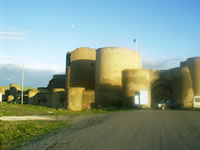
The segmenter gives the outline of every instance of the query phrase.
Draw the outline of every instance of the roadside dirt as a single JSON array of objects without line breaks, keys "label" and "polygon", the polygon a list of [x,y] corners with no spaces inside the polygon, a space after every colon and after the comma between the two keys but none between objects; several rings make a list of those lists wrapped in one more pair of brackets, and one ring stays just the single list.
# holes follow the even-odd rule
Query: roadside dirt
[{"label": "roadside dirt", "polygon": [[34,120],[45,120],[49,121],[47,120],[52,121],[63,121],[67,120],[65,121],[69,120],[74,122],[75,123],[83,120],[87,118],[93,116],[91,115],[83,115],[77,116],[79,115],[75,116],[59,115],[55,115],[51,116],[4,116],[0,117],[0,120],[3,121],[19,121]]},{"label": "roadside dirt", "polygon": [[18,121],[33,120],[54,120],[57,118],[50,116],[2,116],[4,117],[0,117],[0,120],[3,121]]}]

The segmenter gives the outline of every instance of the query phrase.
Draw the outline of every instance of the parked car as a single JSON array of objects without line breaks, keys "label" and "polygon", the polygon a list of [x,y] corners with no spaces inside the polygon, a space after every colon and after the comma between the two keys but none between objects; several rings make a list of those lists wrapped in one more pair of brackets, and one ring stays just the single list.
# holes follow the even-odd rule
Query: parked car
[{"label": "parked car", "polygon": [[200,96],[194,96],[193,103],[193,107],[194,109],[199,108],[200,110]]},{"label": "parked car", "polygon": [[160,102],[155,104],[154,107],[158,109],[163,109],[163,110],[167,108],[174,109],[180,109],[181,107],[181,105],[174,99],[167,99],[160,101]]}]

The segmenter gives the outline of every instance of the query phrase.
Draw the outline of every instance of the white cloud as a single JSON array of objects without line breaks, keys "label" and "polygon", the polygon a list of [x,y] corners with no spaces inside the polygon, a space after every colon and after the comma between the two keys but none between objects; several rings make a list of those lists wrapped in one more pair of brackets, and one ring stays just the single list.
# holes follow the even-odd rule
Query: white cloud
[{"label": "white cloud", "polygon": [[158,60],[154,59],[156,60],[151,59],[147,59],[143,61],[143,68],[154,69],[160,70],[164,70],[172,68],[178,67],[180,66],[180,62],[183,61],[187,60],[185,59],[187,58],[175,58],[171,59],[165,59],[161,60],[157,59]]},{"label": "white cloud", "polygon": [[72,28],[75,28],[75,26],[76,25],[72,24]]},{"label": "white cloud", "polygon": [[9,40],[25,40],[25,38],[20,36],[0,36],[0,39]]},{"label": "white cloud", "polygon": [[56,64],[50,64],[39,62],[40,61],[29,59],[31,58],[26,58],[14,57],[2,55],[0,53],[0,65],[5,65],[9,64],[16,65],[20,67],[21,67],[23,63],[25,67],[25,69],[36,70],[46,70],[50,71],[54,73],[61,73],[65,72],[65,66],[61,66]]},{"label": "white cloud", "polygon": [[[20,67],[22,67],[22,64],[24,64],[25,68],[32,70],[47,70],[52,72],[56,74],[57,73],[64,73],[65,71],[65,67],[64,65],[52,64],[40,62],[39,61],[28,58],[15,57],[7,56],[0,54],[0,65],[3,64],[3,65],[10,64],[16,65]],[[143,62],[143,68],[153,69],[162,70],[168,69],[181,66],[180,65],[180,62],[186,60],[186,58],[175,58],[171,59],[144,59]]]},{"label": "white cloud", "polygon": [[0,35],[20,35],[24,34],[24,32],[0,32]]},{"label": "white cloud", "polygon": [[13,80],[9,77],[6,79],[9,81]]},{"label": "white cloud", "polygon": [[4,32],[0,32],[0,39],[7,40],[25,40],[25,38],[26,40],[25,35],[29,32],[25,30],[25,31],[20,32],[12,31]]},{"label": "white cloud", "polygon": [[61,66],[54,64],[49,64],[36,61],[38,60],[33,60],[29,58],[24,58],[7,56],[0,54],[0,85],[8,85],[11,83],[21,83],[21,78],[22,64],[24,64],[24,69],[25,73],[24,78],[25,76],[25,82],[24,80],[25,86],[41,87],[42,86],[46,87],[52,78],[54,74],[65,74],[65,66]]},{"label": "white cloud", "polygon": [[[28,68],[25,68],[24,77],[24,84],[25,86],[40,87],[47,87],[48,83],[49,83],[50,79],[52,79],[54,73],[48,70],[32,70]],[[1,71],[0,78],[0,85],[3,86],[9,86],[10,83],[21,83],[21,73],[22,69],[21,66],[16,65],[12,64],[0,64],[0,73]]]}]

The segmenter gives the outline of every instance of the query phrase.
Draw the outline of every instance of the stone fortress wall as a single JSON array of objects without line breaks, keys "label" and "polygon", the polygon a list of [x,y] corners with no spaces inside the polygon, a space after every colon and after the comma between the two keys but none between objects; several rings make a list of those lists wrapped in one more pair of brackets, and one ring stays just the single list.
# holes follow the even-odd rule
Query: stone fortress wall
[{"label": "stone fortress wall", "polygon": [[[68,106],[69,110],[77,111],[92,108],[92,107],[99,108],[126,107],[134,107],[134,98],[137,93],[141,91],[148,91],[148,104],[143,107],[147,108],[151,107],[156,103],[164,99],[175,99],[182,104],[184,108],[191,108],[194,95],[200,95],[200,57],[189,58],[184,62],[180,63],[180,67],[174,68],[167,70],[161,70],[143,69],[141,61],[141,54],[137,52],[125,48],[111,47],[107,47],[105,48],[100,48],[95,51],[90,49],[85,48],[81,48],[77,49],[71,53],[71,59],[80,52],[79,60],[90,58],[87,60],[91,61],[91,55],[94,56],[92,59],[94,66],[89,64],[84,66],[84,70],[93,70],[90,72],[87,71],[89,78],[85,77],[85,74],[82,67],[73,65],[73,63],[71,60],[71,65],[67,66],[67,77],[66,78],[69,86],[66,89],[68,92],[67,100],[69,105]],[[69,83],[70,82],[74,83],[76,79],[79,83],[84,82],[93,83],[92,85],[96,88],[88,88],[88,85],[86,83],[77,85]],[[90,90],[90,97],[83,96],[86,91]],[[69,69],[70,68],[76,70],[80,70],[76,72],[76,73]],[[96,58],[94,55],[96,51]]]},{"label": "stone fortress wall", "polygon": [[[41,105],[54,108],[67,108],[73,111],[79,111],[94,108],[106,108],[108,109],[124,107],[135,107],[135,96],[141,91],[146,91],[148,94],[148,103],[141,107],[149,108],[164,99],[176,99],[185,108],[191,108],[193,104],[192,103],[193,97],[200,94],[200,57],[188,58],[185,62],[181,62],[180,67],[164,70],[142,69],[142,59],[140,53],[126,48],[113,47],[109,47],[94,49],[84,47],[82,48],[78,48],[71,52],[68,52],[66,56],[66,74],[54,75],[46,88],[38,88],[38,90],[29,90],[24,93],[27,98],[27,102],[25,103],[36,105]],[[0,88],[0,92],[10,101],[20,99],[20,88],[18,84],[10,84],[10,90],[4,88]]]}]

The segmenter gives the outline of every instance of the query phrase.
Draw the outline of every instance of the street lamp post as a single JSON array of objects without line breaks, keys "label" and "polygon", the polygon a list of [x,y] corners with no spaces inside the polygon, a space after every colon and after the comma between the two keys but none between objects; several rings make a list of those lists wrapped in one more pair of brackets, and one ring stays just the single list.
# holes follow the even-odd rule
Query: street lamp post
[{"label": "street lamp post", "polygon": [[21,103],[23,106],[23,95],[24,81],[24,63],[22,66],[22,83],[21,87],[22,85],[21,94]]}]

